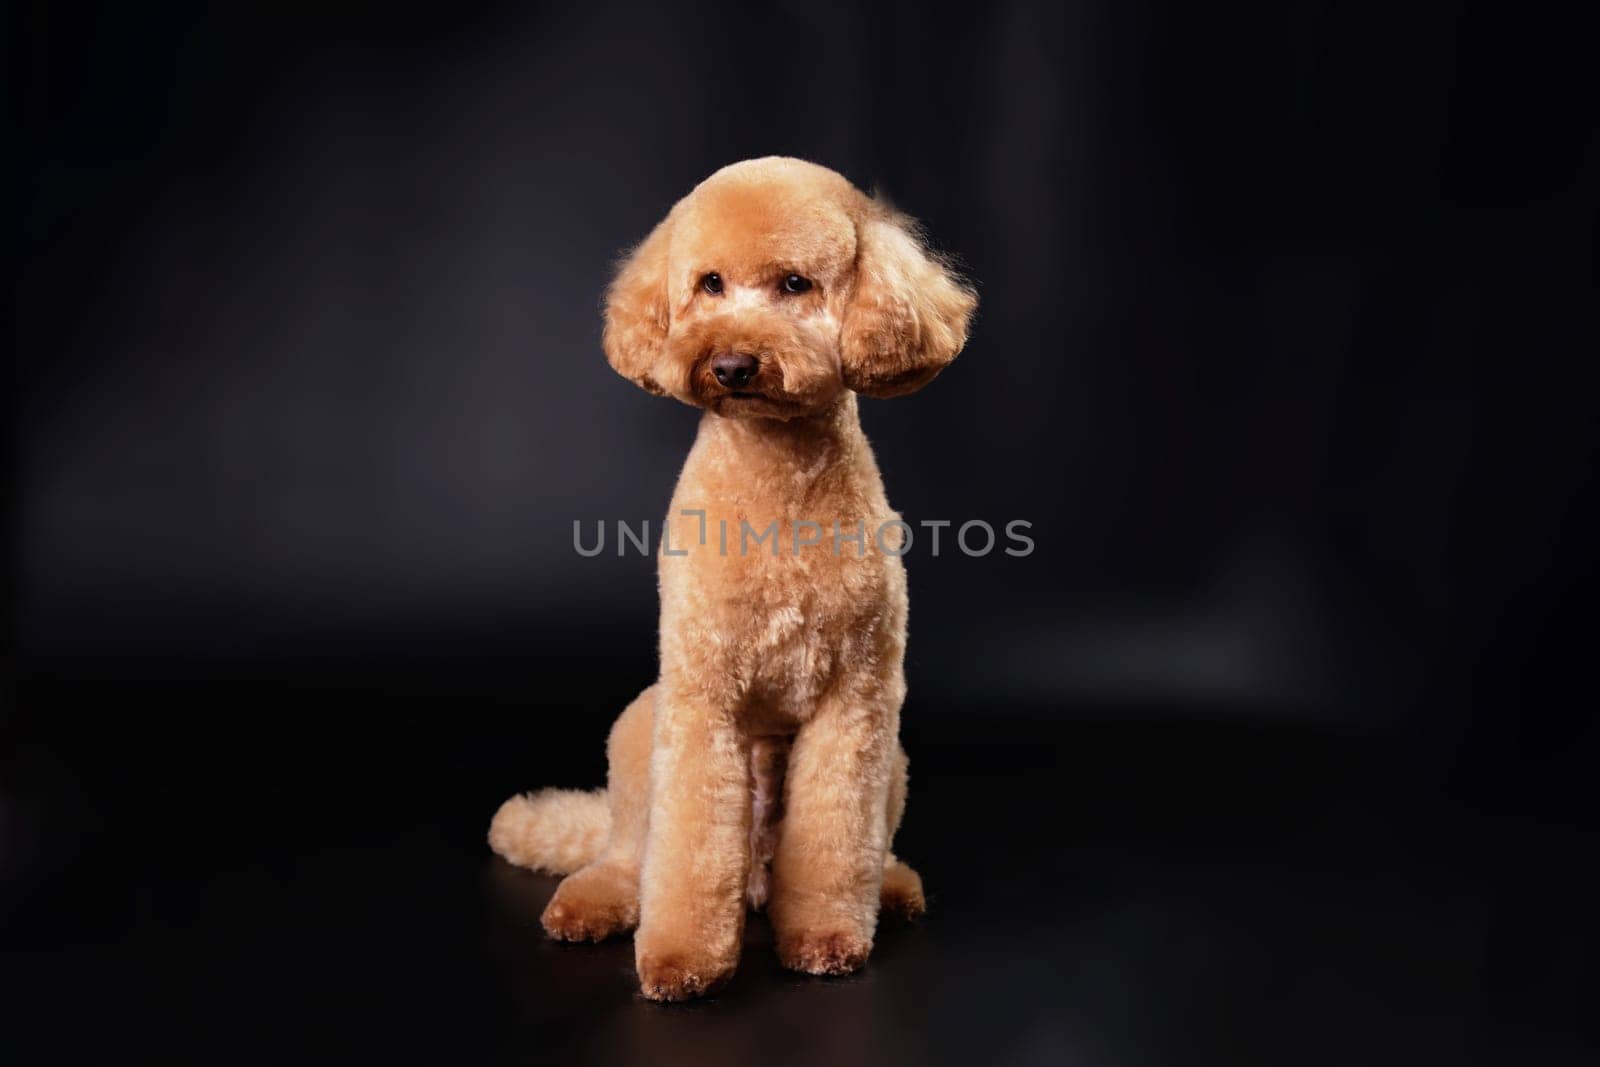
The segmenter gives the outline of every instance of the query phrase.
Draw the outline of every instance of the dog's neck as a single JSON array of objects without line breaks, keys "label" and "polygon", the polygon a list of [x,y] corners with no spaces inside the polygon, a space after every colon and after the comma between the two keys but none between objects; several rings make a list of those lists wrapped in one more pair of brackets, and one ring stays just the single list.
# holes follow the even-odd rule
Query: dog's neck
[{"label": "dog's neck", "polygon": [[726,418],[709,413],[703,416],[697,438],[674,494],[673,510],[700,508],[746,515],[753,519],[808,520],[829,524],[836,519],[873,516],[888,510],[878,469],[860,425],[856,396],[846,391],[836,401],[812,414],[787,420]]},{"label": "dog's neck", "polygon": [[724,442],[731,448],[730,454],[740,456],[750,463],[795,469],[820,471],[854,458],[863,441],[855,393],[845,390],[833,403],[814,413],[785,420],[762,418],[727,418],[707,412],[703,417],[700,429],[701,437]]}]

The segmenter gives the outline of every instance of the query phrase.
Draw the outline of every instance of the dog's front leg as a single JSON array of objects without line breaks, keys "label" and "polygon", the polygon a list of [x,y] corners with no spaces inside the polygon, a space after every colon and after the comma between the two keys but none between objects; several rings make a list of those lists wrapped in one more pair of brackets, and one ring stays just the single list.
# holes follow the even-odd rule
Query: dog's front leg
[{"label": "dog's front leg", "polygon": [[897,739],[900,692],[885,684],[827,701],[797,735],[790,756],[785,795],[785,810],[773,867],[773,884],[767,912],[774,928],[779,956],[785,967],[814,974],[846,974],[859,968],[870,954],[877,919],[887,843],[886,812]]},{"label": "dog's front leg", "polygon": [[679,1000],[703,994],[730,977],[738,962],[745,913],[744,898],[749,869],[750,765],[749,748],[728,709],[664,682],[658,696],[652,764],[652,795],[649,828],[642,872],[640,923],[635,942],[637,968],[643,994],[655,1000]]}]

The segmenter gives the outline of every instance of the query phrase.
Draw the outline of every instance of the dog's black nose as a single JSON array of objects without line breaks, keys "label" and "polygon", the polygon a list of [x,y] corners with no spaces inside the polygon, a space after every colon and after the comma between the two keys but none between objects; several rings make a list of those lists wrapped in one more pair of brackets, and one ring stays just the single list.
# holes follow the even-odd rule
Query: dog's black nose
[{"label": "dog's black nose", "polygon": [[711,361],[711,369],[718,382],[726,388],[739,389],[749,383],[755,376],[759,368],[759,361],[755,356],[743,353],[723,353],[713,357]]}]

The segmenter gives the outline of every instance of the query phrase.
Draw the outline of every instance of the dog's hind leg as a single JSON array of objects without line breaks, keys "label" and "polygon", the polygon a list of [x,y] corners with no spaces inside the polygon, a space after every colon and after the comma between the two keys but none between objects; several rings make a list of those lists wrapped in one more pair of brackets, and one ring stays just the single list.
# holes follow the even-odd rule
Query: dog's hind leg
[{"label": "dog's hind leg", "polygon": [[[886,855],[883,880],[880,892],[880,911],[908,919],[918,918],[927,910],[921,880],[917,872],[889,851]],[[890,779],[887,809],[888,840],[891,844],[902,820],[906,803],[908,784],[908,758],[903,747],[898,747]]]},{"label": "dog's hind leg", "polygon": [[563,940],[600,940],[630,930],[638,924],[640,862],[649,813],[649,770],[655,702],[654,687],[649,688],[627,707],[612,728],[607,745],[609,767],[607,794],[610,810],[610,833],[604,848],[592,861],[563,880],[540,919],[549,936]]}]

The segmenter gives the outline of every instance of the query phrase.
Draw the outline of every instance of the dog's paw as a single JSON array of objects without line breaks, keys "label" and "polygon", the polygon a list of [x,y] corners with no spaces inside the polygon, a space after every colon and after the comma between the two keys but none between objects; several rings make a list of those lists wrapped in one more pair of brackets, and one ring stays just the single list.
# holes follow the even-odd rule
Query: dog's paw
[{"label": "dog's paw", "polygon": [[637,967],[641,992],[648,999],[663,1002],[682,1001],[709,994],[724,984],[734,974],[734,965],[684,953],[664,953],[659,955],[645,951],[637,957]]},{"label": "dog's paw", "polygon": [[779,937],[777,946],[780,962],[788,969],[814,975],[835,976],[853,973],[864,965],[872,948],[872,939],[844,930],[820,930],[803,932]]},{"label": "dog's paw", "polygon": [[880,911],[907,920],[919,919],[926,911],[926,902],[920,877],[917,872],[897,859],[886,867],[880,894]]},{"label": "dog's paw", "polygon": [[577,942],[585,941],[598,942],[627,931],[632,927],[623,917],[613,912],[589,910],[567,905],[558,900],[552,900],[541,916],[541,924],[549,937],[557,940]]},{"label": "dog's paw", "polygon": [[631,930],[638,922],[637,877],[630,872],[596,865],[578,871],[563,881],[541,916],[541,923],[550,938],[567,941],[599,941]]}]

